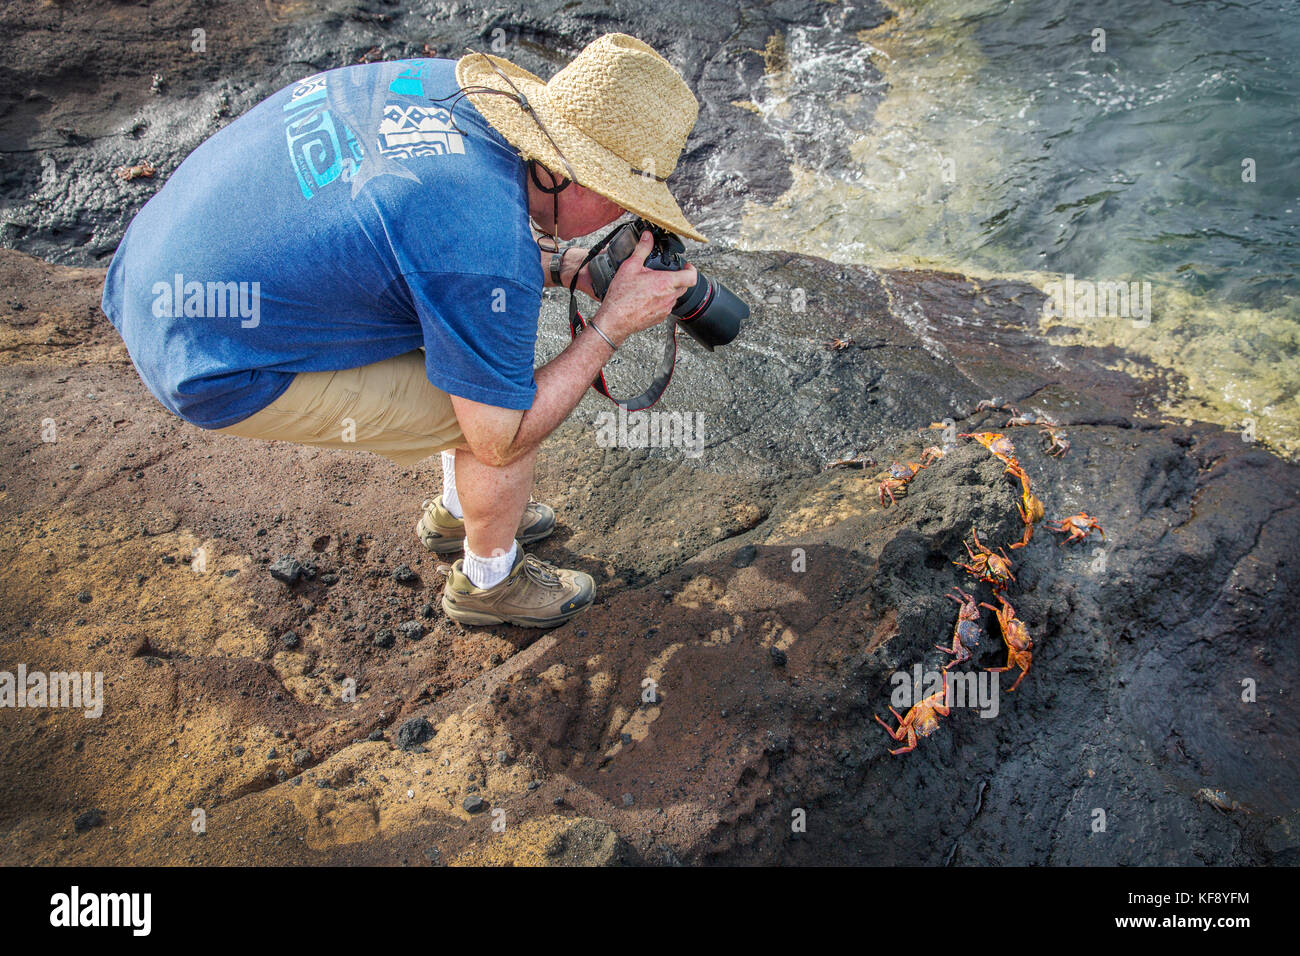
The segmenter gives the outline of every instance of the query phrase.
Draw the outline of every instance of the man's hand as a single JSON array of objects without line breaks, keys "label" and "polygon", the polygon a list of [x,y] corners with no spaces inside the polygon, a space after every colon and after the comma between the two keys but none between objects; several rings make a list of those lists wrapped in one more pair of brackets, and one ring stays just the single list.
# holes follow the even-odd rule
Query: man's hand
[{"label": "man's hand", "polygon": [[[519,459],[549,435],[573,410],[611,353],[602,338],[583,334],[559,355],[535,372],[537,391],[532,407],[525,412],[494,407],[453,395],[450,399],[469,447],[477,459],[493,467],[504,467]],[[677,299],[698,280],[693,266],[674,272],[647,269],[644,263],[652,249],[653,239],[647,230],[632,255],[619,268],[596,315],[602,331],[617,344],[632,333],[652,327],[668,316]],[[567,283],[581,258],[571,255],[561,274]]]},{"label": "man's hand", "polygon": [[691,264],[679,271],[663,271],[646,268],[644,264],[653,247],[653,237],[649,231],[644,231],[635,250],[621,265],[611,282],[605,298],[592,320],[600,320],[600,329],[618,345],[632,333],[653,327],[669,315],[674,303],[697,282],[697,271]]}]

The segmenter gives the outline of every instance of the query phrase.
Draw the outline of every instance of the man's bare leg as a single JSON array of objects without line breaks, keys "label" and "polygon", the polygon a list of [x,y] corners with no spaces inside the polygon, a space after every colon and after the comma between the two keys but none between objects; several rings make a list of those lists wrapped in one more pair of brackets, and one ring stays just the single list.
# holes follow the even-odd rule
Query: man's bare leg
[{"label": "man's bare leg", "polygon": [[464,516],[466,535],[466,547],[476,555],[490,557],[507,554],[512,547],[522,517],[530,499],[535,473],[536,449],[504,467],[491,467],[480,462],[466,446],[455,450],[455,475],[456,489]]},{"label": "man's bare leg", "polygon": [[521,521],[530,521],[523,537],[530,541],[548,535],[555,525],[553,513],[542,505],[530,506],[536,450],[502,468],[487,466],[465,448],[458,448],[454,465],[456,488],[464,516],[464,558],[451,566],[441,604],[449,619],[470,627],[505,623],[528,627],[556,627],[588,609],[595,600],[595,580],[583,571],[544,566],[534,573],[531,566],[524,563],[523,544],[517,544]]}]

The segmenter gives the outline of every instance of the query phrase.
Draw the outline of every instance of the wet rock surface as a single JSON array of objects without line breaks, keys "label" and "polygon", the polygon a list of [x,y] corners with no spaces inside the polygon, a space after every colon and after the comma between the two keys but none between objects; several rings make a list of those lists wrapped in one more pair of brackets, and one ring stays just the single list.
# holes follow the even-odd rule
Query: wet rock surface
[{"label": "wet rock surface", "polygon": [[[881,14],[872,4],[703,4],[665,10],[579,3],[559,12],[494,3],[471,25],[444,6],[337,3],[319,10],[260,3],[6,7],[3,195],[9,206],[2,241],[73,267],[0,251],[0,393],[5,397],[0,665],[104,673],[104,717],[63,709],[0,709],[7,775],[0,782],[0,859],[12,863],[623,863],[1186,864],[1294,863],[1300,782],[1293,758],[1300,717],[1291,689],[1299,598],[1300,470],[1212,425],[1163,421],[1156,411],[1169,382],[1118,349],[1060,348],[1037,332],[1041,293],[1024,283],[933,272],[880,272],[781,253],[700,252],[695,261],[753,303],[753,318],[736,344],[707,356],[683,335],[678,370],[657,412],[691,414],[698,442],[667,448],[606,447],[599,417],[614,407],[591,393],[541,451],[535,496],[557,508],[559,529],[534,551],[597,578],[598,604],[556,631],[459,627],[441,614],[436,564],[411,532],[423,502],[439,488],[436,460],[405,471],[376,456],[247,441],[186,426],[152,401],[98,305],[103,264],[132,214],[194,145],[283,82],[367,55],[453,54],[504,29],[511,57],[545,75],[592,36],[616,27],[641,35],[669,55],[701,94],[702,120],[678,175],[690,213],[721,224],[748,198],[781,193],[790,163],[825,147],[750,121],[760,78],[793,24],[828,17],[823,43],[843,43]],[[972,528],[995,547],[1020,539],[1019,491],[981,446],[963,439],[886,510],[876,494],[891,460],[913,461],[945,433],[1004,426],[1008,414],[974,411],[993,395],[1062,420],[1073,447],[1062,460],[1046,457],[1035,428],[1006,429],[1050,520],[1087,510],[1107,535],[1065,547],[1043,525],[1013,559],[1017,581],[1007,593],[1035,640],[1033,668],[1016,692],[1003,674],[996,717],[960,707],[906,756],[880,727],[896,674],[941,668],[958,609],[944,595],[957,584],[994,603],[956,566]],[[616,390],[639,390],[659,348],[649,334],[622,350],[609,375]],[[544,311],[538,360],[557,354],[569,336],[558,296]],[[971,670],[1006,663],[995,621],[986,610]],[[74,822],[92,804],[113,824],[73,842]],[[310,556],[313,575],[277,581],[273,563]],[[149,158],[160,176],[121,182],[111,169]],[[435,732],[407,751],[401,731],[418,718]],[[207,59],[190,52],[191,27],[207,23]],[[188,826],[195,807],[209,815],[202,840]]]},{"label": "wet rock surface", "polygon": [[[837,137],[815,134],[811,115],[853,131],[867,128],[884,89],[855,36],[882,23],[887,11],[874,0],[831,4],[808,0],[749,3],[709,1],[666,6],[587,0],[561,5],[493,1],[468,7],[426,0],[399,4],[337,0],[311,5],[280,0],[159,0],[142,7],[92,0],[75,4],[12,3],[0,15],[0,29],[8,39],[0,70],[0,148],[6,159],[0,193],[7,208],[0,229],[0,243],[62,263],[106,264],[131,218],[196,146],[273,91],[314,72],[367,60],[431,56],[460,57],[467,46],[504,55],[546,79],[595,37],[612,30],[632,33],[651,43],[683,73],[701,101],[701,116],[673,179],[674,192],[711,239],[733,235],[745,202],[768,202],[787,190],[792,162],[813,165],[830,161]],[[788,43],[813,45],[818,56],[845,56],[852,67],[819,80],[792,102],[765,110],[766,100],[780,98],[765,78],[788,66]],[[123,180],[115,170],[147,162],[157,170],[154,176]],[[831,100],[853,103],[827,112]]]}]

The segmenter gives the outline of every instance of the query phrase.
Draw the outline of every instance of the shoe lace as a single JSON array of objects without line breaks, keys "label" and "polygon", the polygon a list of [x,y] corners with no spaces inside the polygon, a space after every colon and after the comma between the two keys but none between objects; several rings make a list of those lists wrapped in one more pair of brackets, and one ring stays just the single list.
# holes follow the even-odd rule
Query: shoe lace
[{"label": "shoe lace", "polygon": [[561,582],[557,573],[558,569],[553,565],[528,553],[524,559],[523,573],[537,583],[544,587],[555,588],[561,586]]}]

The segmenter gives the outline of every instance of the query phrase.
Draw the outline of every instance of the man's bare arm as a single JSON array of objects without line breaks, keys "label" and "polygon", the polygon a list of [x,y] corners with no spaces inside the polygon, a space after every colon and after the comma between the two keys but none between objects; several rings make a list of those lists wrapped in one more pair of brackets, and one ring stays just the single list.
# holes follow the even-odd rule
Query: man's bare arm
[{"label": "man's bare arm", "polygon": [[[471,450],[480,461],[495,467],[504,467],[536,447],[572,412],[613,351],[597,332],[587,329],[560,354],[535,372],[537,390],[532,407],[524,412],[496,407],[452,395],[453,407]],[[692,266],[677,272],[664,272],[643,267],[652,245],[650,233],[645,232],[636,251],[622,264],[593,320],[617,346],[631,333],[649,328],[666,318],[682,293],[693,286],[698,276]]]}]

